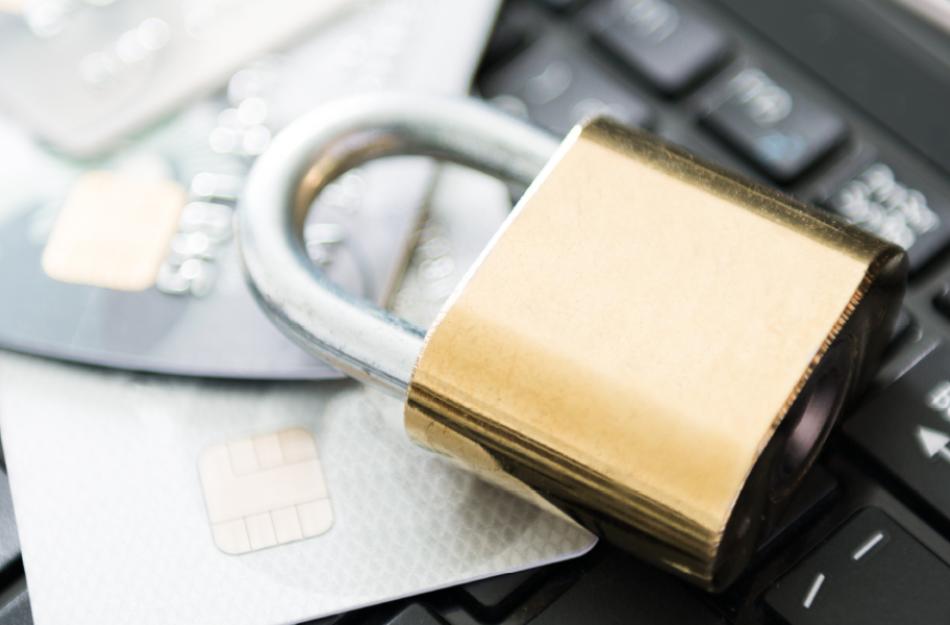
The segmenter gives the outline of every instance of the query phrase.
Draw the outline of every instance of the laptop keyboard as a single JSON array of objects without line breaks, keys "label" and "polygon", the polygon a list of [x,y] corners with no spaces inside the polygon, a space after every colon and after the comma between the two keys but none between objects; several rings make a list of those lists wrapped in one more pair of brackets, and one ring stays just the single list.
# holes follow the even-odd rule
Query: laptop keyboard
[{"label": "laptop keyboard", "polygon": [[[479,74],[476,91],[493,104],[561,134],[585,116],[602,113],[655,132],[701,156],[831,211],[910,250],[912,282],[887,360],[871,393],[852,409],[762,547],[750,571],[722,595],[709,596],[604,544],[578,560],[472,583],[319,621],[339,624],[446,625],[614,623],[627,625],[760,623],[794,625],[947,624],[950,618],[950,425],[950,348],[940,343],[950,330],[950,266],[944,253],[950,242],[950,126],[944,113],[935,124],[933,98],[950,91],[948,76],[918,62],[903,33],[863,18],[872,0],[807,0],[513,0],[505,4]],[[29,606],[6,477],[0,478],[0,625],[30,624]],[[869,88],[865,63],[874,63],[878,89]],[[904,90],[907,120],[900,115],[898,87]],[[822,60],[820,50],[833,51],[837,56]]]}]

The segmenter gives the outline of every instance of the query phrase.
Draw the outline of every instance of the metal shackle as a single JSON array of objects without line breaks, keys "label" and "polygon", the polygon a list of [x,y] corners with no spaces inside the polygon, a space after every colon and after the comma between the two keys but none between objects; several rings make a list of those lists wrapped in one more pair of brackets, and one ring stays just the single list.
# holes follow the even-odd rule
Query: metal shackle
[{"label": "metal shackle", "polygon": [[406,395],[415,362],[421,349],[425,331],[363,300],[349,296],[334,284],[307,256],[302,235],[306,213],[316,195],[337,176],[367,161],[391,155],[429,156],[467,166],[515,183],[530,184],[560,145],[558,138],[471,99],[397,94],[375,94],[336,101],[319,108],[290,124],[255,163],[240,201],[238,227],[241,252],[253,293],[271,320],[309,352],[357,380],[378,386],[399,397]]}]

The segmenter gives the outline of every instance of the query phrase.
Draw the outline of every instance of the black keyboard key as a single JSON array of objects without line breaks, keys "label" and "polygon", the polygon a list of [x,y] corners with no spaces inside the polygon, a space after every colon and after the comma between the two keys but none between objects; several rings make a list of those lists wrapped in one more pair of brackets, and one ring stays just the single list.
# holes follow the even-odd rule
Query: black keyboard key
[{"label": "black keyboard key", "polygon": [[901,378],[862,406],[854,417],[845,423],[844,430],[847,436],[879,462],[904,485],[950,522],[950,448],[945,447],[950,440],[950,346],[940,345]]},{"label": "black keyboard key", "polygon": [[389,625],[445,625],[443,620],[442,620],[420,604],[412,604],[403,610],[386,624]]},{"label": "black keyboard key", "polygon": [[724,140],[766,174],[780,183],[786,183],[796,178],[844,140],[848,130],[842,119],[802,94],[793,92],[779,84],[763,71],[754,67],[746,67],[724,82],[708,97],[713,106],[704,116],[704,123]]},{"label": "black keyboard key", "polygon": [[6,602],[0,605],[0,625],[32,625],[33,621],[27,589],[24,581],[20,580],[13,586],[5,591],[6,598]]},{"label": "black keyboard key", "polygon": [[[325,617],[299,624],[302,625],[335,625],[343,621],[346,615],[344,614],[338,614]],[[0,625],[6,625],[1,619],[0,621]]]},{"label": "black keyboard key", "polygon": [[748,25],[774,49],[786,55],[807,72],[813,74],[842,98],[859,107],[890,133],[899,136],[932,163],[950,172],[950,117],[947,113],[947,104],[950,100],[950,59],[947,32],[935,28],[930,30],[911,16],[902,16],[898,4],[946,16],[947,1],[911,0],[876,2],[840,0],[715,0],[712,4],[726,7]]},{"label": "black keyboard key", "polygon": [[523,2],[510,2],[503,5],[490,39],[482,57],[480,71],[485,71],[504,63],[521,51],[527,48],[539,35],[544,22],[539,15],[540,10],[534,6]]},{"label": "black keyboard key", "polygon": [[604,0],[588,8],[582,15],[585,23],[597,41],[652,84],[658,90],[669,95],[676,95],[695,83],[724,59],[730,45],[724,34],[699,16],[680,5],[666,0]]},{"label": "black keyboard key", "polygon": [[548,37],[541,40],[507,64],[491,73],[481,84],[483,95],[512,112],[525,114],[536,123],[560,135],[566,134],[574,124],[589,116],[605,114],[629,125],[642,126],[650,120],[651,112],[647,104],[632,94],[629,88],[613,77],[605,67],[584,50],[574,49],[566,42],[553,37]]},{"label": "black keyboard key", "polygon": [[700,598],[701,592],[668,574],[664,574],[611,547],[607,555],[532,621],[530,625],[562,625],[568,623],[596,623],[600,625],[666,625],[676,623],[688,623],[692,625],[708,625],[725,623]]},{"label": "black keyboard key", "polygon": [[908,252],[912,270],[917,270],[950,241],[950,198],[943,197],[917,180],[898,173],[891,165],[877,157],[873,149],[865,147],[843,180],[837,181],[829,194],[817,199],[821,205],[864,229],[904,247]]},{"label": "black keyboard key", "polygon": [[20,559],[20,548],[12,500],[6,471],[0,470],[0,575],[10,570],[11,566]]},{"label": "black keyboard key", "polygon": [[564,12],[576,10],[585,4],[589,0],[537,0],[540,4],[552,10],[560,12]]},{"label": "black keyboard key", "polygon": [[944,285],[943,289],[934,296],[933,303],[935,308],[950,322],[950,285]]},{"label": "black keyboard key", "polygon": [[900,311],[893,328],[889,343],[884,354],[885,361],[889,360],[891,356],[899,352],[903,347],[920,339],[921,337],[921,332],[920,328],[908,310],[905,308]]},{"label": "black keyboard key", "polygon": [[543,570],[539,569],[533,569],[499,576],[466,584],[462,587],[462,591],[468,603],[476,613],[492,617],[500,615],[512,608],[515,604],[524,594],[524,590],[534,585],[534,581],[542,577]]},{"label": "black keyboard key", "polygon": [[899,624],[944,625],[950,621],[950,568],[880,510],[869,508],[860,512],[781,580],[766,596],[766,602],[788,625],[895,625]]},{"label": "black keyboard key", "polygon": [[901,309],[895,322],[891,335],[891,343],[902,341],[904,336],[910,332],[916,327],[912,315],[905,309]]}]

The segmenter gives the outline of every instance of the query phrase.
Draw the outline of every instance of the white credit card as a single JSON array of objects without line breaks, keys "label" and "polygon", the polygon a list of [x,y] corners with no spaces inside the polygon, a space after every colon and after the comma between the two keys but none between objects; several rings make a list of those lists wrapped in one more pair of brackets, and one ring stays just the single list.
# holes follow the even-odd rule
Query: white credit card
[{"label": "white credit card", "polygon": [[173,3],[165,0],[90,2],[79,0],[33,0],[23,3],[17,12],[0,16],[0,105],[22,120],[58,149],[76,156],[98,155],[132,130],[137,130],[181,105],[186,100],[218,87],[234,69],[265,52],[308,32],[343,9],[367,0],[192,0]]},{"label": "white credit card", "polygon": [[[410,442],[401,429],[402,404],[346,381],[299,383],[211,383],[99,370],[0,353],[0,425],[35,625],[286,625],[578,556],[588,551],[596,541],[587,531],[490,485]],[[298,495],[293,484],[271,502],[254,499],[238,502],[242,536],[217,515],[221,493],[203,491],[199,463],[218,447],[301,430],[314,439],[326,495]],[[285,523],[279,513],[295,508],[296,525]],[[319,503],[327,504],[324,513],[312,508]]]}]

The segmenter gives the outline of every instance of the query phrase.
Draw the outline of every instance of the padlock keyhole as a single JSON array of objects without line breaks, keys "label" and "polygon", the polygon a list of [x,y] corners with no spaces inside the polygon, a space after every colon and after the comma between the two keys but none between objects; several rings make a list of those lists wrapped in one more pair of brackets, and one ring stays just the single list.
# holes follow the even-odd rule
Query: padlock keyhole
[{"label": "padlock keyhole", "polygon": [[759,458],[738,498],[723,537],[723,545],[716,575],[711,587],[720,590],[728,586],[740,572],[753,553],[759,541],[780,515],[790,495],[815,459],[832,429],[851,388],[855,341],[846,335],[835,342],[786,414],[770,442]]},{"label": "padlock keyhole", "polygon": [[770,483],[771,499],[777,502],[787,497],[811,465],[823,446],[841,410],[851,384],[849,367],[847,366],[850,341],[842,341],[835,344],[822,363],[823,370],[809,381],[781,424],[779,434],[784,443],[775,462]]}]

